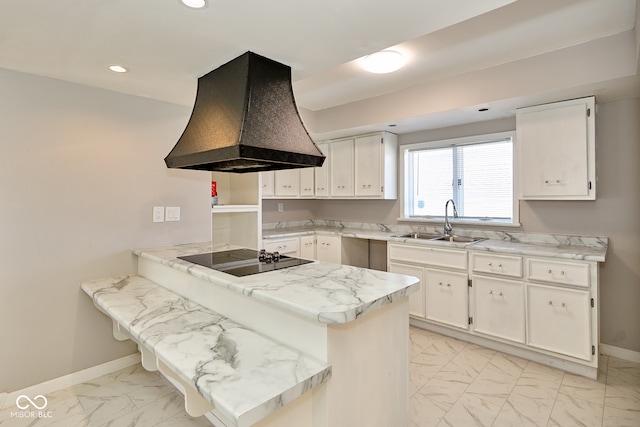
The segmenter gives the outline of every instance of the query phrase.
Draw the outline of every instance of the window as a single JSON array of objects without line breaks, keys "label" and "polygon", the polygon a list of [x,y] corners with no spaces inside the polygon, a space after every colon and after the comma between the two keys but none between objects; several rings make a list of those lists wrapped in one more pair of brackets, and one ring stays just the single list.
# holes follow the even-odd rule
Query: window
[{"label": "window", "polygon": [[517,203],[514,204],[513,133],[504,133],[426,143],[414,144],[403,146],[404,188],[404,218],[422,220],[434,218],[439,220],[444,217],[444,209],[447,200],[454,199],[460,220],[503,223],[517,223]]}]

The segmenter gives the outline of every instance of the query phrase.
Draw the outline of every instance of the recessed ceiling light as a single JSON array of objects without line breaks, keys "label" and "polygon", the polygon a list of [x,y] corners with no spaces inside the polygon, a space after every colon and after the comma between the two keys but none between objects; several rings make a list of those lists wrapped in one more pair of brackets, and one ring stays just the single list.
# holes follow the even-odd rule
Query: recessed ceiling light
[{"label": "recessed ceiling light", "polygon": [[205,7],[206,5],[206,0],[181,0],[183,4],[191,8],[200,9]]},{"label": "recessed ceiling light", "polygon": [[111,65],[107,68],[112,71],[118,73],[125,73],[129,70],[128,69],[119,65]]},{"label": "recessed ceiling light", "polygon": [[401,68],[405,62],[404,56],[399,52],[392,50],[383,50],[364,57],[362,63],[364,69],[372,73],[383,74],[395,71]]}]

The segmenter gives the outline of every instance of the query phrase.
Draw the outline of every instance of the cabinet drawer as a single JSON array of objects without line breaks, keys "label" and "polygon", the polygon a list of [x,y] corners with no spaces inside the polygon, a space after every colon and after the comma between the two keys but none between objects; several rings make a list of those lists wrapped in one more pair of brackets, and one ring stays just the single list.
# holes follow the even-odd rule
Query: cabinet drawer
[{"label": "cabinet drawer", "polygon": [[522,277],[522,258],[515,256],[509,256],[489,254],[472,253],[472,271],[495,274],[514,277]]},{"label": "cabinet drawer", "polygon": [[473,323],[475,332],[497,337],[521,343],[525,343],[525,317],[524,286],[523,282],[478,276],[474,276],[473,281],[474,305]]},{"label": "cabinet drawer", "polygon": [[299,250],[299,238],[288,239],[276,240],[272,241],[266,240],[263,241],[263,245],[264,249],[268,252],[274,252],[276,251],[282,254],[291,254],[295,252],[296,256]]},{"label": "cabinet drawer", "polygon": [[428,246],[421,247],[406,245],[390,245],[388,249],[390,259],[402,261],[459,269],[467,269],[467,254],[466,250],[451,250],[427,247]]},{"label": "cabinet drawer", "polygon": [[528,279],[532,280],[578,286],[589,287],[590,284],[589,275],[590,277],[589,264],[585,263],[568,262],[560,261],[553,261],[542,259],[532,259],[528,259]]},{"label": "cabinet drawer", "polygon": [[590,295],[588,291],[561,288],[550,286],[527,284],[527,345],[590,361],[592,357],[591,346],[591,318]]}]

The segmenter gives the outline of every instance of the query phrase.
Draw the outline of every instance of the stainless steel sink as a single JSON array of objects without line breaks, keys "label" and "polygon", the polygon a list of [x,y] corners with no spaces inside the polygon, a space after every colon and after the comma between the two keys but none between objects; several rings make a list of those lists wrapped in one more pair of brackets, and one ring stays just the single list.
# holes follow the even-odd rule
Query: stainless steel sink
[{"label": "stainless steel sink", "polygon": [[463,243],[474,243],[479,241],[486,240],[485,238],[479,238],[463,236],[451,235],[452,236],[438,235],[426,234],[416,232],[412,233],[394,235],[394,237],[402,238],[417,239],[425,240],[446,242]]},{"label": "stainless steel sink", "polygon": [[479,241],[486,240],[485,238],[477,238],[465,236],[455,236],[457,235],[445,236],[443,236],[445,235],[434,238],[433,238],[429,240],[438,241],[451,242],[464,243],[474,243]]},{"label": "stainless steel sink", "polygon": [[394,235],[394,237],[403,238],[419,239],[426,240],[433,240],[437,235],[430,234],[426,234],[416,232],[412,233]]}]

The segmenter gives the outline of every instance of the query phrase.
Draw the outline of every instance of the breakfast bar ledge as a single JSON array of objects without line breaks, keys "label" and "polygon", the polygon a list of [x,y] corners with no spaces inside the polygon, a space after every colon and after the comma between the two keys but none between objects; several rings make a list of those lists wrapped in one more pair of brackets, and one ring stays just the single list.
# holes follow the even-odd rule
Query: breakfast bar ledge
[{"label": "breakfast bar ledge", "polygon": [[[138,275],[131,277],[136,281],[145,281],[145,286],[158,286],[155,291],[179,296],[186,306],[198,305],[244,330],[251,331],[271,342],[298,353],[305,363],[318,362],[317,371],[310,381],[311,389],[301,397],[267,415],[253,425],[263,427],[282,425],[285,420],[301,427],[332,427],[408,425],[408,388],[409,332],[408,295],[418,289],[419,281],[414,277],[322,262],[317,262],[256,275],[237,277],[187,262],[176,257],[232,249],[227,245],[216,245],[209,242],[134,250],[138,258]],[[210,420],[221,420],[216,408],[207,414]]]}]

